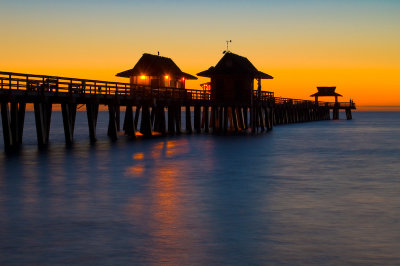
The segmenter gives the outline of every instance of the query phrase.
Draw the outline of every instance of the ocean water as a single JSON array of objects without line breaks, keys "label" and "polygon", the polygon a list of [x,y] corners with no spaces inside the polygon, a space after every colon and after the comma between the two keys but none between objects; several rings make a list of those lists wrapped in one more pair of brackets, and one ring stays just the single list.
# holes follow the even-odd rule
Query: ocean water
[{"label": "ocean water", "polygon": [[400,265],[400,112],[355,112],[353,120],[326,121],[278,126],[270,133],[250,136],[185,135],[147,140],[130,141],[123,137],[113,144],[106,137],[107,113],[100,113],[98,133],[100,139],[94,146],[89,143],[85,113],[79,113],[76,128],[76,143],[70,149],[64,146],[61,113],[54,113],[52,119],[51,144],[47,151],[37,151],[33,114],[28,112],[23,147],[19,154],[7,155],[0,150],[0,265],[139,265],[143,264],[202,265]]}]

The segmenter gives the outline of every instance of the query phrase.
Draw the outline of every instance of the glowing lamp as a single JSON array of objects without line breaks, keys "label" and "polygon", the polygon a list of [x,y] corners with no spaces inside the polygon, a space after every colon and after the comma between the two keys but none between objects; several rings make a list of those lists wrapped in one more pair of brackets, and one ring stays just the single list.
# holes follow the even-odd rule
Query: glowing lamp
[{"label": "glowing lamp", "polygon": [[182,81],[185,81],[185,78],[183,76]]},{"label": "glowing lamp", "polygon": [[169,78],[168,74],[167,76],[166,74],[165,79],[168,80]]},{"label": "glowing lamp", "polygon": [[141,80],[145,80],[146,78],[146,76],[145,75],[141,75],[140,78]]}]

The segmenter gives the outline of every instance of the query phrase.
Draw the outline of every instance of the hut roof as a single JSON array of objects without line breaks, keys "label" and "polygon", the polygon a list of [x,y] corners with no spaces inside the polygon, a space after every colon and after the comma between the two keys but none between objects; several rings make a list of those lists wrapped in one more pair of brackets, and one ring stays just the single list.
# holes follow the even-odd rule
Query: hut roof
[{"label": "hut roof", "polygon": [[310,97],[321,96],[337,96],[342,97],[342,95],[335,92],[336,87],[318,87],[317,86],[318,92],[311,95]]},{"label": "hut roof", "polygon": [[273,79],[273,77],[267,74],[257,70],[253,64],[246,58],[230,52],[227,52],[220,60],[215,67],[211,67],[207,70],[201,72],[197,74],[198,76],[209,77],[216,75],[249,75],[255,78],[268,79]]},{"label": "hut roof", "polygon": [[144,75],[149,76],[162,76],[167,74],[173,77],[179,77],[177,78],[183,77],[186,79],[197,79],[197,77],[181,71],[179,67],[175,64],[171,58],[164,57],[145,53],[142,56],[133,68],[116,74],[116,76],[121,77],[127,77]]}]

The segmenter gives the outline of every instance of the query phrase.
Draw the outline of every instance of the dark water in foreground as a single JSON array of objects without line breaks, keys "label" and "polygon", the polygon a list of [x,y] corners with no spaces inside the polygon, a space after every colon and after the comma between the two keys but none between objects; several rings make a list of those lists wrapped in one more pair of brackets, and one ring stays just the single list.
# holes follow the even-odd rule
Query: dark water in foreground
[{"label": "dark water in foreground", "polygon": [[[116,143],[110,143],[105,136],[94,146],[89,145],[84,113],[78,114],[76,145],[71,149],[64,148],[62,130],[52,130],[52,144],[47,152],[37,152],[33,121],[29,118],[24,148],[19,155],[7,156],[0,151],[0,265],[57,265],[62,264],[117,265],[140,264],[261,264],[319,265],[334,264],[400,264],[400,112],[370,113],[354,113],[354,121],[326,121],[276,127],[271,133],[258,136],[219,137],[210,135],[183,136],[131,142],[122,138]],[[60,114],[54,114],[53,125],[62,123]],[[101,119],[99,134],[105,134],[105,119]]]}]

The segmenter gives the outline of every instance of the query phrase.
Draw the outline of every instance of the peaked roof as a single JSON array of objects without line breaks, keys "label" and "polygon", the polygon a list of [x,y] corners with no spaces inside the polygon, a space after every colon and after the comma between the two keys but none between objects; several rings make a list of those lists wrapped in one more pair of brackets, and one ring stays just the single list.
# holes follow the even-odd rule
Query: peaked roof
[{"label": "peaked roof", "polygon": [[311,95],[310,97],[319,96],[337,96],[342,97],[342,95],[335,92],[336,87],[318,87],[317,86],[318,92]]},{"label": "peaked roof", "polygon": [[220,60],[215,67],[211,67],[207,70],[201,72],[197,74],[198,76],[209,77],[216,75],[249,75],[255,78],[268,79],[273,79],[273,77],[267,74],[257,70],[253,64],[246,58],[230,52],[227,52]]},{"label": "peaked roof", "polygon": [[145,53],[142,56],[133,68],[116,74],[116,76],[121,77],[127,77],[144,75],[149,76],[158,76],[169,75],[173,77],[177,77],[179,78],[183,77],[186,79],[197,79],[197,77],[181,71],[179,67],[175,64],[171,58],[164,57]]}]

